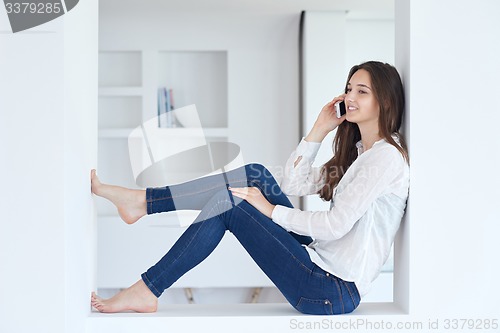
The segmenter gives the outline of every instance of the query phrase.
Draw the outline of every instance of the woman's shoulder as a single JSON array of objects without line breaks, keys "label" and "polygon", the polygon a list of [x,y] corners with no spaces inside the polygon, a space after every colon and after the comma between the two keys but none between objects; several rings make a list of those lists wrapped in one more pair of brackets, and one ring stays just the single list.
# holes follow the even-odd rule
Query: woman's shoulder
[{"label": "woman's shoulder", "polygon": [[366,155],[366,156],[370,155],[370,157],[375,158],[394,158],[398,155],[396,154],[402,155],[399,151],[394,145],[390,143],[385,139],[382,139],[378,141],[364,154],[361,155]]},{"label": "woman's shoulder", "polygon": [[366,154],[368,158],[365,163],[379,165],[392,168],[396,170],[406,169],[408,168],[408,164],[402,154],[394,145],[390,143],[385,140],[381,140],[378,144],[373,146],[370,154]]}]

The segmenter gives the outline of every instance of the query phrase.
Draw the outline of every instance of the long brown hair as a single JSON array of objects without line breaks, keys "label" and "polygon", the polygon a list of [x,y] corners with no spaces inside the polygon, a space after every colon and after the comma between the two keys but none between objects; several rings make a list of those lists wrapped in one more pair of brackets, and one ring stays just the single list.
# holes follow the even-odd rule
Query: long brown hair
[{"label": "long brown hair", "polygon": [[[370,61],[352,67],[349,73],[346,84],[345,91],[347,94],[347,86],[351,78],[358,70],[363,69],[367,71],[371,78],[372,90],[380,108],[379,123],[379,135],[389,143],[397,148],[403,156],[406,161],[409,162],[407,147],[404,138],[399,132],[403,116],[405,104],[403,87],[400,76],[395,68],[388,64],[374,61]],[[325,178],[326,182],[323,188],[317,191],[321,198],[328,201],[332,199],[333,191],[340,181],[347,170],[357,157],[357,152],[356,143],[362,138],[357,124],[345,121],[338,128],[334,140],[334,156],[322,166],[322,173]],[[397,134],[400,145],[393,139],[392,134]]]}]

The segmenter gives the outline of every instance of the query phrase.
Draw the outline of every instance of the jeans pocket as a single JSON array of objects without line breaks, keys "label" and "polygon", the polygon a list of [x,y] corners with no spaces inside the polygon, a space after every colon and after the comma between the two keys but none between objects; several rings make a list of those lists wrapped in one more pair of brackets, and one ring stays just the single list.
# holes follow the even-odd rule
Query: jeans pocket
[{"label": "jeans pocket", "polygon": [[304,314],[321,315],[333,315],[333,310],[331,302],[327,299],[310,299],[301,297],[295,308],[300,312]]}]

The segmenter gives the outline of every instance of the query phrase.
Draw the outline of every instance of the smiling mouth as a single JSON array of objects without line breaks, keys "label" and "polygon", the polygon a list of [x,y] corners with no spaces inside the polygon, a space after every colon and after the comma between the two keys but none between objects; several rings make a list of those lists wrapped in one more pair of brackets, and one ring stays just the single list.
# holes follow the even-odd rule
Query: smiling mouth
[{"label": "smiling mouth", "polygon": [[346,109],[349,111],[353,111],[358,109],[355,107],[350,106]]}]

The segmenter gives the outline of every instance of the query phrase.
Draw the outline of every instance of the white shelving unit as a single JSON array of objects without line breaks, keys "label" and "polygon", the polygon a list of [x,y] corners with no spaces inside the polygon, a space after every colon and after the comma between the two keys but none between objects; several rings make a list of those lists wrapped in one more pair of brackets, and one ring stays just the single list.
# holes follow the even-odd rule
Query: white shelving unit
[{"label": "white shelving unit", "polygon": [[[121,128],[103,128],[99,129],[99,139],[114,138],[122,138],[124,139],[129,137],[134,129],[135,128]],[[203,131],[207,138],[213,138],[228,137],[228,128],[204,128]],[[169,128],[164,131],[165,135],[174,135],[178,137],[184,136],[189,137],[193,135],[193,131],[188,128]]]},{"label": "white shelving unit", "polygon": [[[173,90],[175,108],[196,104],[206,141],[229,141],[228,112],[227,51],[174,51],[143,49],[144,50],[100,51],[99,58],[99,138],[98,172],[101,179],[106,182],[137,189],[129,160],[128,139],[134,129],[157,115],[157,89],[161,86]],[[124,288],[134,283],[147,268],[161,258],[185,230],[179,226],[179,221],[194,220],[199,211],[172,212],[147,216],[131,227],[121,221],[114,206],[104,199],[98,199],[98,288]],[[213,254],[205,261],[177,282],[175,287],[252,287],[273,285],[229,232]],[[178,127],[160,129],[161,142],[167,142],[172,135],[178,140],[189,139],[199,134],[199,129]]]}]

